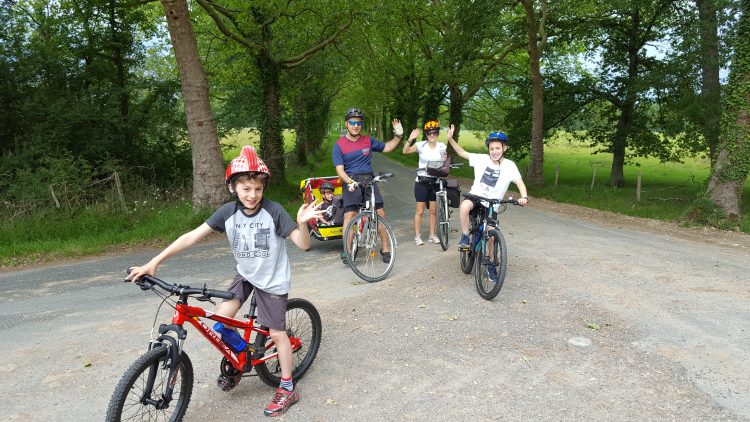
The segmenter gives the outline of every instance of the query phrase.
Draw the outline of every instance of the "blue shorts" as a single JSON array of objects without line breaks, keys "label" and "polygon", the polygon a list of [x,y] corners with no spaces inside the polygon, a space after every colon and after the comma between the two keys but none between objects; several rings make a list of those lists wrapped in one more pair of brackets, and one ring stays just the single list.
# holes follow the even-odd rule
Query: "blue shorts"
[{"label": "blue shorts", "polygon": [[416,202],[423,202],[423,203],[436,201],[435,186],[433,183],[428,184],[417,182],[415,182],[414,190],[414,194]]},{"label": "blue shorts", "polygon": [[[365,201],[370,199],[369,196],[364,198],[365,191],[359,188],[352,192],[350,192],[345,185],[342,191],[343,201],[345,209],[345,212],[358,211]],[[383,200],[377,184],[370,187],[374,189],[375,197],[375,209],[383,209]],[[356,174],[351,176],[356,182],[366,181],[370,181],[375,177],[371,174]]]}]

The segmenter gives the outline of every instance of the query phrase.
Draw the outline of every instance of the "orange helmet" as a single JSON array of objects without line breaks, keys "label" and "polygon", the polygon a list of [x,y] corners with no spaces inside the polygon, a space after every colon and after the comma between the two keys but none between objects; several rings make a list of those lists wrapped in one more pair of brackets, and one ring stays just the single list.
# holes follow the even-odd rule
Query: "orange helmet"
[{"label": "orange helmet", "polygon": [[426,131],[430,131],[434,130],[438,131],[440,130],[440,126],[438,121],[436,120],[428,120],[424,125],[423,129]]},{"label": "orange helmet", "polygon": [[253,173],[251,172],[266,173],[270,178],[270,172],[265,163],[261,160],[253,146],[247,145],[243,147],[239,156],[231,160],[226,170],[225,181],[229,184],[233,178],[244,173]]}]

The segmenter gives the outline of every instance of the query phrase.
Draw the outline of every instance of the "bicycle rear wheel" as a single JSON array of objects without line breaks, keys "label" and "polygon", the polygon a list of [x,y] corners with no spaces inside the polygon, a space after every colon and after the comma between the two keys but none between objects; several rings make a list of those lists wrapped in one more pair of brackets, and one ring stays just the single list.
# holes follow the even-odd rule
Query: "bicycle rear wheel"
[{"label": "bicycle rear wheel", "polygon": [[[344,231],[344,241],[351,239],[345,246],[349,265],[356,275],[367,282],[376,282],[385,279],[393,268],[396,256],[396,242],[391,225],[378,214],[374,220],[370,214],[360,213],[351,220]],[[381,252],[386,248],[390,253],[390,259],[386,259]],[[385,239],[385,244],[379,233],[382,229]]]},{"label": "bicycle rear wheel", "polygon": [[437,218],[437,235],[439,239],[441,247],[445,251],[448,247],[449,222],[449,218],[446,207],[445,191],[436,194]]},{"label": "bicycle rear wheel", "polygon": [[[503,285],[506,273],[507,265],[507,253],[505,241],[500,231],[496,229],[490,229],[487,234],[487,238],[480,248],[481,252],[476,260],[475,278],[477,291],[483,299],[490,300],[497,296]],[[489,265],[493,267],[496,274],[496,281],[491,279],[489,275]]]},{"label": "bicycle rear wheel", "polygon": [[[155,347],[139,357],[127,370],[119,382],[112,396],[107,410],[106,421],[110,422],[123,421],[178,421],[183,418],[190,400],[193,384],[193,366],[188,356],[184,351],[180,355],[180,361],[174,374],[170,377],[171,349],[160,344]],[[163,399],[166,389],[170,384],[174,386],[172,394],[172,400],[166,404]]]},{"label": "bicycle rear wheel", "polygon": [[[298,298],[288,299],[286,315],[286,331],[293,345],[292,370],[292,377],[295,382],[301,378],[313,363],[321,343],[322,325],[320,316],[313,304],[306,300]],[[258,364],[255,368],[260,379],[266,384],[273,387],[278,387],[281,379],[281,369],[279,361],[276,357]],[[265,351],[265,355],[270,355],[277,352],[276,346],[272,346]],[[298,339],[300,347],[294,347]]]}]

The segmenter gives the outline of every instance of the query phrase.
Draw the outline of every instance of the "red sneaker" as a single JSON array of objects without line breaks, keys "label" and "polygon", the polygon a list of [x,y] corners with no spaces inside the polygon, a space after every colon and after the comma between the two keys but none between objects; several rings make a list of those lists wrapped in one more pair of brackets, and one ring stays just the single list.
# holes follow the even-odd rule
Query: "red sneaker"
[{"label": "red sneaker", "polygon": [[286,389],[279,387],[276,391],[275,396],[263,412],[267,416],[279,416],[283,414],[288,410],[290,406],[299,401],[299,397],[298,388],[295,387],[294,391],[287,391]]}]

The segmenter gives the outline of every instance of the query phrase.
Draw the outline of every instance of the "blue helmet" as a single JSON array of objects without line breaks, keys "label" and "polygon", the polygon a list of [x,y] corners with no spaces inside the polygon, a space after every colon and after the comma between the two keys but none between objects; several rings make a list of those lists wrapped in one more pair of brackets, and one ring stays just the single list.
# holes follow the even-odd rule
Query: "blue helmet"
[{"label": "blue helmet", "polygon": [[495,132],[491,132],[487,137],[485,141],[485,146],[489,147],[490,142],[501,142],[505,144],[505,145],[509,145],[509,138],[504,132],[498,131]]}]

